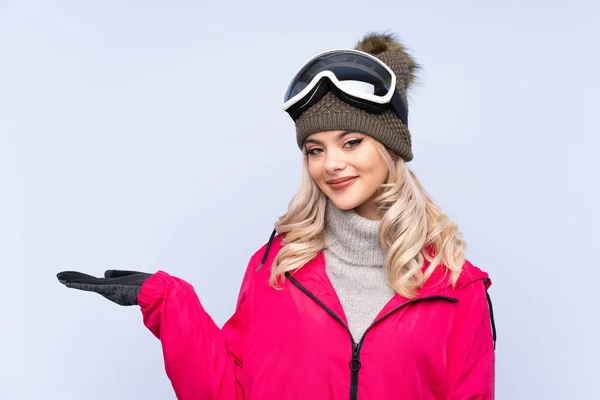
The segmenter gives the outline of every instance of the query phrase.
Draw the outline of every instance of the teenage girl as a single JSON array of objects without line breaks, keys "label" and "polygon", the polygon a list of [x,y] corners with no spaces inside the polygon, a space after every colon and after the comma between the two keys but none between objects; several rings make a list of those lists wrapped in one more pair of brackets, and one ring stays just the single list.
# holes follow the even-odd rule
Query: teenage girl
[{"label": "teenage girl", "polygon": [[393,35],[368,34],[353,49],[326,51],[309,60],[292,80],[285,95],[284,108],[295,122],[297,143],[305,156],[302,182],[286,213],[280,217],[268,242],[251,257],[244,276],[235,313],[220,329],[206,312],[190,284],[161,270],[153,274],[130,271],[107,271],[103,279],[68,270],[57,275],[67,287],[96,292],[121,305],[140,305],[145,326],[161,341],[166,371],[179,400],[222,399],[240,400],[295,399],[459,400],[494,399],[495,332],[488,292],[490,277],[463,257],[465,245],[456,226],[424,190],[414,173],[405,164],[413,158],[408,121],[407,93],[420,67]]}]

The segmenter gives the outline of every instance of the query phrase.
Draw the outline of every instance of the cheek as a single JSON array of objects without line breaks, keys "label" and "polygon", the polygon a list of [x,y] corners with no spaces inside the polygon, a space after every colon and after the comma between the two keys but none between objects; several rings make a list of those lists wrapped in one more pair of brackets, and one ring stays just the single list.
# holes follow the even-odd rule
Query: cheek
[{"label": "cheek", "polygon": [[319,182],[320,179],[322,175],[322,168],[319,164],[318,162],[309,159],[308,162],[308,170],[311,177],[315,182]]},{"label": "cheek", "polygon": [[377,164],[375,172],[374,172],[380,185],[384,183],[387,179],[388,173],[388,169],[387,165],[384,161],[380,159],[379,163]]},{"label": "cheek", "polygon": [[377,152],[368,152],[362,157],[357,165],[361,170],[363,172],[369,176],[375,185],[381,184],[386,180],[388,172],[387,165]]}]

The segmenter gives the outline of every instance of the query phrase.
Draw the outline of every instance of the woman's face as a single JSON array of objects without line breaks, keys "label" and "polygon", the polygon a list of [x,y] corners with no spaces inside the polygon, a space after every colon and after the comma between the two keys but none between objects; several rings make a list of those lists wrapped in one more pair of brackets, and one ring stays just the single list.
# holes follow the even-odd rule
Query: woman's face
[{"label": "woman's face", "polygon": [[359,132],[336,130],[313,133],[304,141],[304,149],[308,158],[308,166],[310,175],[324,194],[339,208],[345,210],[354,209],[362,217],[374,220],[379,219],[374,201],[378,194],[378,190],[385,181],[388,174],[388,168],[375,146],[375,139]]}]

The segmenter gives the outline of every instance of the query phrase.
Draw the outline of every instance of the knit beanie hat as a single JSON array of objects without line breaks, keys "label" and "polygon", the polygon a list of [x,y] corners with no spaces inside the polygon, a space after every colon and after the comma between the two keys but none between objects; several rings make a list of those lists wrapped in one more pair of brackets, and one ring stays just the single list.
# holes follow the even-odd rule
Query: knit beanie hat
[{"label": "knit beanie hat", "polygon": [[[353,106],[341,100],[333,93],[329,91],[315,104],[303,113],[296,122],[297,145],[302,149],[304,140],[313,133],[330,130],[352,130],[366,134],[381,142],[394,153],[407,161],[411,161],[413,157],[411,145],[411,136],[408,128],[391,108],[377,115]],[[404,46],[391,34],[368,33],[355,45],[355,50],[366,52],[376,57],[386,64],[396,74],[396,87],[408,111],[407,91],[415,79],[416,73],[421,67],[407,52]]]}]

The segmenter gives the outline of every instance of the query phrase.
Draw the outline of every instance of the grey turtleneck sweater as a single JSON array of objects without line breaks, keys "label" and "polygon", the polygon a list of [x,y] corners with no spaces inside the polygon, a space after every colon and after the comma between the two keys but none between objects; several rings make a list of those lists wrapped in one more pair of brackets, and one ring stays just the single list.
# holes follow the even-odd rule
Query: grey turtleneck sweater
[{"label": "grey turtleneck sweater", "polygon": [[326,272],[339,298],[348,321],[349,328],[355,340],[359,341],[362,335],[386,303],[392,298],[395,293],[387,283],[383,266],[384,260],[384,253],[379,244],[378,221],[369,220],[360,216],[352,210],[345,211],[338,208],[328,199],[325,218],[326,246],[324,252],[326,267]]}]

